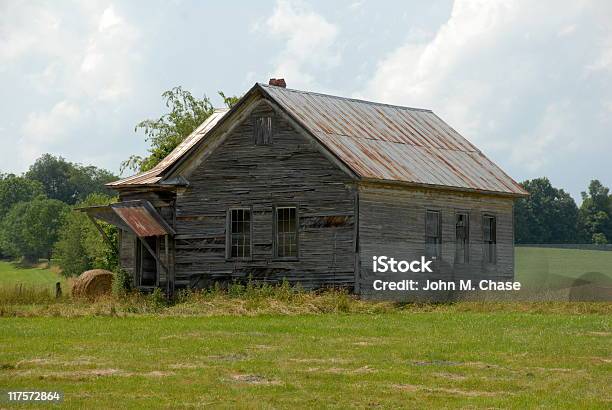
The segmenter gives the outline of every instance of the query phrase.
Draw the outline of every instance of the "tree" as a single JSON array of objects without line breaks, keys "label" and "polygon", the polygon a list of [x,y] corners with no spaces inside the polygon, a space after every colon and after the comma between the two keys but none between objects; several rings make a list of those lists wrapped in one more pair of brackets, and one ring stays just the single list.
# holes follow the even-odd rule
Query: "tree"
[{"label": "tree", "polygon": [[[62,274],[66,276],[76,276],[87,270],[97,268],[115,271],[118,266],[118,239],[117,228],[108,224],[99,222],[108,237],[112,241],[112,246],[108,244],[85,213],[74,211],[67,214],[59,232],[59,240],[55,245],[53,254],[62,270]],[[76,205],[79,206],[107,205],[116,201],[116,198],[101,194],[92,194]]]},{"label": "tree", "polygon": [[[151,145],[148,156],[144,158],[134,155],[121,164],[121,173],[126,169],[143,172],[153,168],[213,113],[214,109],[208,97],[204,95],[202,99],[196,98],[188,91],[179,86],[164,92],[161,97],[165,99],[165,105],[171,111],[156,119],[148,119],[136,124],[135,131],[142,129],[146,139]],[[222,91],[218,92],[227,107],[231,107],[240,99],[235,96],[227,97]]]},{"label": "tree", "polygon": [[48,154],[44,154],[32,164],[24,177],[41,183],[47,197],[52,199],[56,199],[71,205],[83,200],[91,193],[109,193],[109,190],[103,185],[117,179],[113,174],[106,170],[91,166],[84,166],[66,161],[64,158],[55,156]]},{"label": "tree", "polygon": [[589,185],[588,192],[581,192],[583,201],[580,208],[580,220],[579,224],[582,240],[594,243],[607,243],[612,241],[612,197],[609,188],[603,186],[599,180],[592,180]]},{"label": "tree", "polygon": [[575,243],[578,239],[577,231],[578,213],[577,205],[571,196],[562,189],[554,188],[548,179],[544,177],[522,182],[521,185],[529,192],[530,196],[517,201],[514,208],[515,218],[515,239],[517,243]]},{"label": "tree", "polygon": [[39,196],[44,195],[44,190],[42,184],[39,182],[22,177],[9,174],[0,176],[0,221],[16,203],[21,202],[29,201]]},{"label": "tree", "polygon": [[13,257],[22,257],[28,262],[35,262],[42,257],[50,258],[53,245],[57,240],[59,228],[69,208],[63,202],[53,199],[39,197],[31,201],[18,203],[12,207],[3,220],[0,229],[0,240],[3,248]]}]

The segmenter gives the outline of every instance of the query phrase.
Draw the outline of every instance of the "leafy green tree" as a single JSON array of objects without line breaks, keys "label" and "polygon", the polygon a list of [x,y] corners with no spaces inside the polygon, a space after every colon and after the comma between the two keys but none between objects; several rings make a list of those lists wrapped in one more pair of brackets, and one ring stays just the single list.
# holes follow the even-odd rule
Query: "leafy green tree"
[{"label": "leafy green tree", "polygon": [[57,200],[40,197],[28,202],[20,202],[13,206],[2,221],[0,229],[0,240],[3,248],[12,256],[17,258],[22,257],[28,262],[35,262],[42,257],[50,258],[52,248],[58,237],[58,231],[69,208],[66,204]]},{"label": "leafy green tree", "polygon": [[44,190],[42,185],[40,182],[31,180],[20,176],[16,176],[12,174],[0,176],[0,221],[4,217],[13,206],[19,202],[29,201],[39,196],[44,195]]},{"label": "leafy green tree", "polygon": [[547,177],[523,181],[521,185],[529,192],[530,196],[517,201],[514,208],[515,218],[515,239],[517,243],[575,243],[578,239],[577,231],[578,213],[577,205],[571,196],[562,189],[558,189],[552,186]]},{"label": "leafy green tree", "polygon": [[[208,97],[204,96],[200,99],[196,98],[188,91],[179,86],[164,92],[162,96],[169,111],[157,119],[148,119],[136,124],[135,131],[143,130],[147,141],[151,144],[148,156],[143,158],[135,154],[121,164],[121,172],[127,169],[143,172],[153,168],[213,113],[214,109]],[[240,98],[233,96],[227,97],[224,92],[218,92],[227,107],[232,107]]]},{"label": "leafy green tree", "polygon": [[79,215],[75,212],[70,212],[66,217],[59,231],[58,238],[53,250],[53,256],[61,268],[63,276],[77,276],[91,268],[92,263],[85,249],[86,223],[83,219],[84,215]]},{"label": "leafy green tree", "polygon": [[55,156],[48,154],[44,154],[32,164],[24,177],[41,183],[47,197],[52,199],[56,199],[71,205],[83,200],[91,193],[109,193],[109,190],[103,185],[117,179],[113,174],[106,170],[91,166],[84,166],[66,161],[64,158]]},{"label": "leafy green tree", "polygon": [[612,239],[612,196],[609,189],[601,184],[599,180],[592,180],[589,185],[587,192],[581,192],[583,201],[580,208],[580,218],[579,225],[582,239],[586,242],[599,243],[609,243]]},{"label": "leafy green tree", "polygon": [[[62,273],[66,276],[77,276],[86,270],[98,268],[115,271],[118,266],[118,238],[117,227],[98,221],[112,245],[108,244],[86,214],[78,211],[72,211],[66,215],[59,232],[59,240],[55,245],[53,254],[62,269]],[[116,202],[116,198],[101,194],[90,194],[85,200],[77,204],[77,207],[85,206],[104,205]]]},{"label": "leafy green tree", "polygon": [[224,103],[228,108],[232,108],[240,99],[240,97],[236,96],[226,96],[223,91],[218,91],[219,96],[223,99]]}]

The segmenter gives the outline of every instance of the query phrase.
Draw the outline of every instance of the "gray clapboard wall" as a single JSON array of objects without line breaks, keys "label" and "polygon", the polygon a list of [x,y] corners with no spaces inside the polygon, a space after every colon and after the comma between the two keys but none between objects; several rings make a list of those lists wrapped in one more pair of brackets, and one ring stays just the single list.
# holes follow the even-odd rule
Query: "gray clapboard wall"
[{"label": "gray clapboard wall", "polygon": [[[247,277],[266,282],[286,279],[292,282],[300,282],[303,287],[312,288],[328,285],[341,285],[352,286],[354,281],[355,194],[351,178],[324,157],[313,143],[296,130],[267,104],[262,103],[228,135],[225,141],[200,164],[189,177],[190,187],[176,196],[175,268],[177,286],[207,286],[216,281]],[[278,260],[273,257],[273,210],[275,206],[294,206],[298,207],[299,227],[298,237],[299,255],[298,260]],[[248,260],[234,260],[226,256],[226,222],[228,209],[237,207],[252,209],[252,257]],[[255,145],[253,137],[253,123],[258,116],[273,116],[273,136],[271,145]]]},{"label": "gray clapboard wall", "polygon": [[[391,280],[412,279],[419,281],[432,280],[486,279],[497,280],[512,280],[514,273],[513,238],[513,198],[506,197],[430,189],[420,189],[380,184],[361,184],[359,190],[359,234],[360,254],[359,285],[362,296],[400,298],[407,297],[398,293],[373,292],[372,282],[377,279]],[[425,216],[427,210],[439,211],[441,215],[441,232],[442,238],[441,257],[434,263],[434,274],[412,273],[402,273],[394,274],[373,272],[373,256],[382,256],[393,257],[397,260],[418,260],[425,252]],[[455,263],[455,217],[457,212],[467,212],[469,216],[469,262],[464,264]],[[484,214],[496,216],[497,226],[497,255],[495,264],[485,263],[483,256],[483,234],[482,219]]]}]

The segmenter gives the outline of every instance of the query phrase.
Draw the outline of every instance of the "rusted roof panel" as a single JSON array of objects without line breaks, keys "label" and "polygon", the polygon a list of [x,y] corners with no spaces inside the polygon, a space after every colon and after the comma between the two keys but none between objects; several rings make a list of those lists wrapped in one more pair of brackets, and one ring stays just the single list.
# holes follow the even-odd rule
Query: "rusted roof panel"
[{"label": "rusted roof panel", "polygon": [[147,201],[141,200],[135,201],[126,201],[110,205],[113,210],[137,236],[142,237],[170,235],[174,235],[174,230],[168,225],[151,204]]},{"label": "rusted roof panel", "polygon": [[115,213],[110,205],[105,206],[94,206],[75,208],[76,212],[77,211],[83,212],[87,214],[91,217],[98,219],[115,226],[123,230],[129,230],[129,228],[117,214]]},{"label": "rusted roof panel", "polygon": [[[245,97],[260,89],[273,100],[338,158],[360,177],[375,180],[410,183],[419,185],[449,187],[457,189],[519,195],[527,194],[519,185],[472,144],[430,110],[404,107],[289,89],[257,83]],[[155,184],[163,184],[166,170],[195,151],[191,149],[211,131],[229,110],[218,110],[167,157],[152,170],[108,184],[113,187]]]},{"label": "rusted roof panel", "polygon": [[403,107],[288,89],[260,84],[263,89],[296,120],[342,161],[361,177],[382,180],[403,182],[426,185],[445,186],[461,189],[522,195],[526,193],[521,187],[472,144],[453,129],[430,110]]},{"label": "rusted roof panel", "polygon": [[152,169],[120,180],[109,183],[107,186],[112,187],[153,184],[157,183],[162,179],[162,175],[164,171],[178,160],[195,144],[202,139],[204,135],[214,127],[223,116],[227,113],[228,109],[215,109],[215,111],[165,158]]}]

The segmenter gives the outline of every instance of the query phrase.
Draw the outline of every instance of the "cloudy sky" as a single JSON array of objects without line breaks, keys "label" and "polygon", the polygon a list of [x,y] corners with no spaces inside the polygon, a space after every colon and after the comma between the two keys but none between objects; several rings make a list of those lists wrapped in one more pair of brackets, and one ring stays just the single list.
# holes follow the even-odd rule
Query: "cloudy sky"
[{"label": "cloudy sky", "polygon": [[446,1],[244,1],[240,2],[198,1],[24,1],[0,0],[0,171],[22,173],[41,153],[50,152],[76,162],[96,165],[117,172],[121,161],[132,155],[147,152],[143,136],[134,132],[134,124],[143,119],[159,116],[163,111],[161,92],[179,84],[198,95],[208,94],[218,106],[217,90],[240,95],[254,84],[275,76],[286,78],[289,87],[432,109],[518,180],[547,175],[555,185],[566,188],[576,199],[593,177],[612,187],[612,1]]}]

